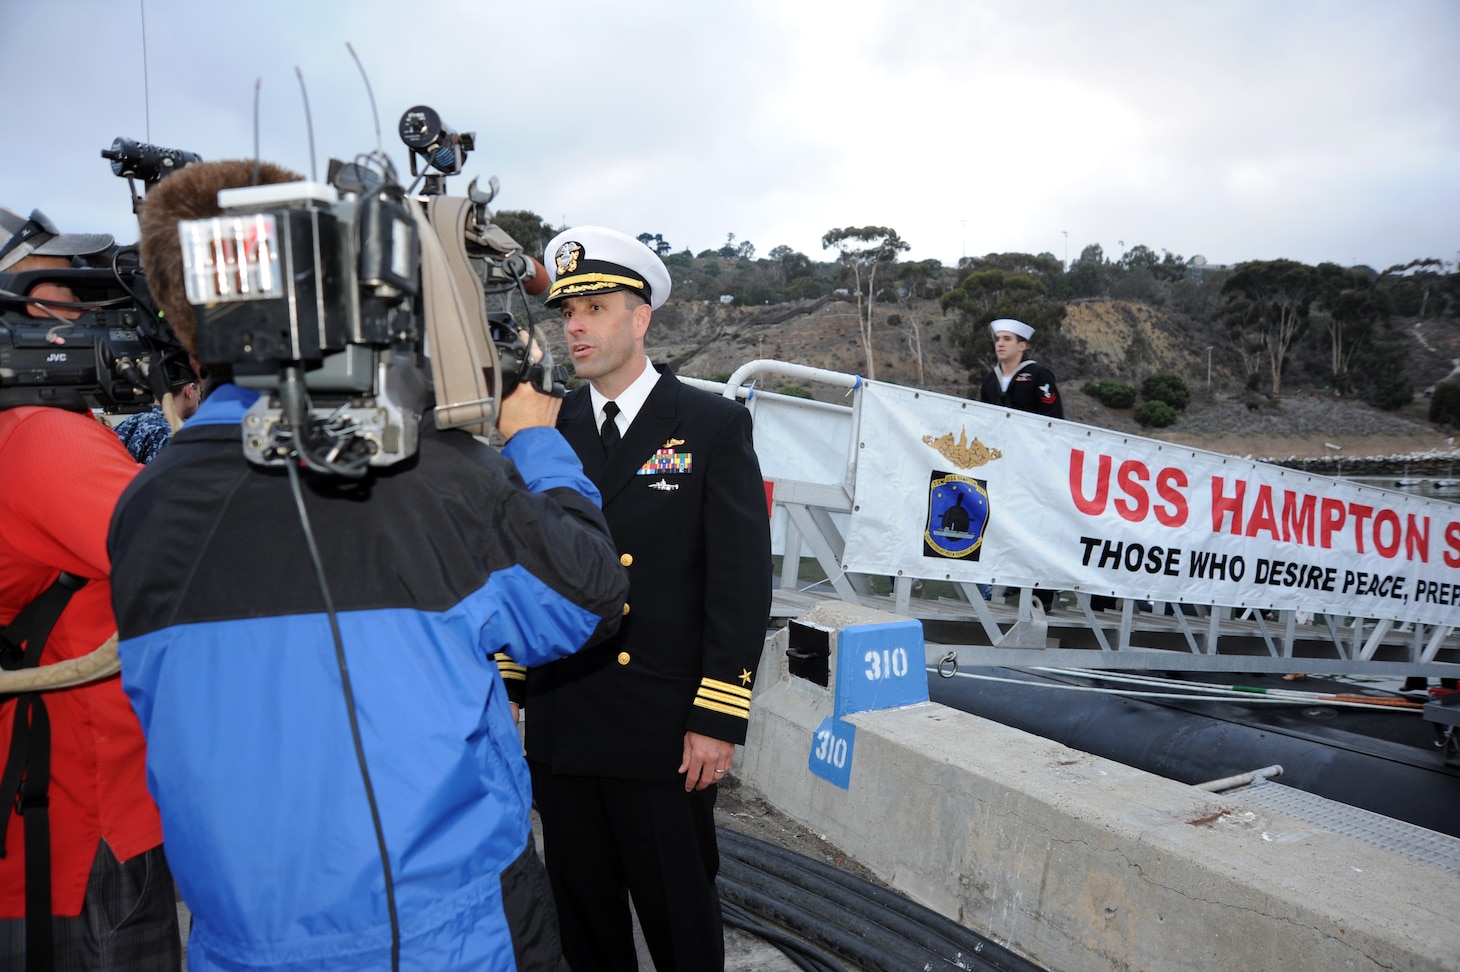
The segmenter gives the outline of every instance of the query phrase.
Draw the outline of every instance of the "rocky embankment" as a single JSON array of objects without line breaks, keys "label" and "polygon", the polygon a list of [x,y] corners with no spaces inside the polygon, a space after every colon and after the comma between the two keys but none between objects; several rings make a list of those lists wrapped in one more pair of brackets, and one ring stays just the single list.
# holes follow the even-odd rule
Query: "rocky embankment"
[{"label": "rocky embankment", "polygon": [[1191,407],[1174,427],[1154,433],[1154,437],[1216,452],[1278,463],[1325,474],[1386,475],[1408,472],[1418,475],[1446,475],[1460,457],[1453,436],[1422,421],[1422,405],[1395,413],[1379,411],[1359,403],[1299,395],[1251,409],[1239,401],[1219,401]]}]

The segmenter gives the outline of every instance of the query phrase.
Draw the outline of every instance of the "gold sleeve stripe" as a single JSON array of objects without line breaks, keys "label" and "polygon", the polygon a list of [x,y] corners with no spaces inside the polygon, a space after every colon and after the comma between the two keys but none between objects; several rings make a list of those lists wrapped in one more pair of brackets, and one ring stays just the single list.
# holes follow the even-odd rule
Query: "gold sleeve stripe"
[{"label": "gold sleeve stripe", "polygon": [[498,652],[493,655],[493,659],[497,664],[501,677],[507,679],[525,681],[527,668],[512,661],[510,657],[504,653]]},{"label": "gold sleeve stripe", "polygon": [[748,710],[734,708],[700,698],[696,698],[694,705],[698,707],[704,708],[724,714],[741,718],[748,719]]},{"label": "gold sleeve stripe", "polygon": [[744,686],[707,677],[702,677],[702,689],[711,689],[743,697],[749,699],[752,693],[751,688]]},{"label": "gold sleeve stripe", "polygon": [[723,693],[711,691],[702,687],[697,694],[698,698],[712,700],[741,709],[749,709],[749,701]]}]

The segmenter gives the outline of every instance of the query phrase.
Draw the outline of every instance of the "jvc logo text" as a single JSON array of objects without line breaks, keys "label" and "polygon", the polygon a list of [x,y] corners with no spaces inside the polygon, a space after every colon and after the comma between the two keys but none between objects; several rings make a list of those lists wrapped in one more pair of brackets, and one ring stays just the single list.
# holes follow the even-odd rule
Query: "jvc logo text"
[{"label": "jvc logo text", "polygon": [[67,359],[67,355],[63,352],[53,352],[47,356],[47,362],[65,362]]}]

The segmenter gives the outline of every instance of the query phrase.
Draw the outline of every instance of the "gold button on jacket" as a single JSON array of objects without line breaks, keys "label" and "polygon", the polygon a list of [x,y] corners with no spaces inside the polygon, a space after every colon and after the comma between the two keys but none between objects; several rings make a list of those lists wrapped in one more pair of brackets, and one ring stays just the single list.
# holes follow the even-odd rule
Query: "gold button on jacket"
[{"label": "gold button on jacket", "polygon": [[630,661],[630,654],[625,651],[618,653],[617,660],[620,665],[627,665]]}]

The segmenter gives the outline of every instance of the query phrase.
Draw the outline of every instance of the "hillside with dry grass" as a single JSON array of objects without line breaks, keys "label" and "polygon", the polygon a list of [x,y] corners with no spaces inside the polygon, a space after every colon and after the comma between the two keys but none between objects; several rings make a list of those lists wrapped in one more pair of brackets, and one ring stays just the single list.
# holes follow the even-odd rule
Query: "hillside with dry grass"
[{"label": "hillside with dry grass", "polygon": [[[1058,336],[1036,336],[1034,355],[1052,366],[1061,382],[1067,419],[1235,455],[1269,458],[1452,453],[1451,431],[1430,426],[1422,393],[1410,406],[1389,413],[1331,395],[1320,389],[1298,387],[1275,402],[1250,394],[1219,337],[1189,317],[1136,301],[1093,299],[1070,302]],[[835,296],[747,308],[710,301],[671,301],[654,315],[647,342],[651,358],[672,364],[680,374],[723,380],[745,362],[765,358],[866,376],[853,301]],[[877,379],[969,398],[970,370],[959,363],[953,335],[957,319],[943,314],[935,302],[925,301],[910,307],[878,307],[874,340]],[[1193,403],[1173,427],[1148,434],[1135,423],[1130,410],[1111,410],[1080,390],[1086,381],[1110,377],[1137,385],[1144,377],[1162,370],[1182,375],[1193,391]],[[1412,355],[1416,381],[1434,383],[1450,373],[1460,352],[1460,328],[1447,321],[1432,321],[1419,328]],[[844,390],[772,377],[761,386],[775,392],[796,385],[822,400],[840,400]],[[550,320],[544,328],[556,353],[563,353],[561,331]],[[915,318],[923,352],[920,372],[911,322]]]}]

